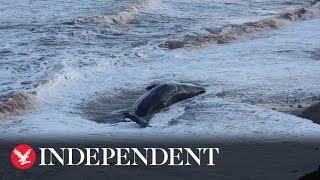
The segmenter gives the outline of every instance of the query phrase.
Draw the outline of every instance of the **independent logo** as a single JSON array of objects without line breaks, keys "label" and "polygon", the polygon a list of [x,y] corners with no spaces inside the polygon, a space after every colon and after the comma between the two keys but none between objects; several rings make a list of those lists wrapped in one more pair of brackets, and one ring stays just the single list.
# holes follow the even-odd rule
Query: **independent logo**
[{"label": "independent logo", "polygon": [[26,144],[22,144],[17,146],[12,150],[11,155],[11,160],[14,166],[19,169],[28,169],[31,167],[32,167],[36,160],[36,156],[35,152],[33,148]]},{"label": "independent logo", "polygon": [[[44,147],[40,147],[38,153],[40,153],[38,166],[52,166],[56,165],[69,166],[107,166],[111,165],[120,166],[137,166],[140,164],[155,166],[161,166],[165,165],[170,166],[189,166],[193,164],[201,166],[201,160],[204,160],[204,164],[208,166],[215,166],[215,156],[219,154],[219,148],[112,148],[108,147],[90,148],[84,148],[66,147],[62,148]],[[35,164],[36,158],[36,153],[33,148],[26,144],[20,144],[12,149],[11,156],[11,161],[14,166],[19,169],[24,170],[31,168]]]}]

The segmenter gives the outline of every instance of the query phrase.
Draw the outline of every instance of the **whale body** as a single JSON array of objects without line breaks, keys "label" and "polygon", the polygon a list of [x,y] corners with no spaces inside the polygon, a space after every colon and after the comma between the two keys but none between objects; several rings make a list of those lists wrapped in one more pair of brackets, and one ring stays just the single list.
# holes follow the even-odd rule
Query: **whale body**
[{"label": "whale body", "polygon": [[183,83],[168,82],[158,85],[153,85],[146,88],[148,91],[138,98],[132,106],[128,112],[124,113],[124,118],[128,118],[137,123],[142,127],[148,126],[150,120],[154,114],[158,112],[162,109],[167,107],[175,103],[186,99],[191,98],[200,94],[205,93],[205,89],[203,87],[199,86],[189,83]]}]

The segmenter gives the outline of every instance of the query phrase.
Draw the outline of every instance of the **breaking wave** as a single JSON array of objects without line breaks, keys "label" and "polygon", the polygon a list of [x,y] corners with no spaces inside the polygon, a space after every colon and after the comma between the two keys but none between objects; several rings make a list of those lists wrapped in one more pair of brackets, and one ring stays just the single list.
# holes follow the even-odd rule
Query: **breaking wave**
[{"label": "breaking wave", "polygon": [[136,15],[140,12],[141,9],[146,8],[150,8],[154,6],[160,2],[160,0],[135,0],[134,3],[123,11],[122,11],[115,15],[97,16],[86,18],[79,18],[67,23],[68,24],[76,24],[93,23],[97,23],[116,24],[126,24],[130,22],[134,17]]},{"label": "breaking wave", "polygon": [[275,17],[255,22],[250,22],[238,25],[229,25],[222,28],[216,29],[212,29],[208,28],[204,29],[210,34],[202,35],[187,35],[181,40],[170,40],[163,43],[159,45],[159,47],[171,49],[186,48],[198,48],[203,47],[210,44],[222,44],[231,42],[245,36],[251,35],[255,33],[262,32],[283,27],[288,25],[296,21],[301,20],[305,20],[320,17],[320,0],[318,0],[313,2],[311,6],[304,8],[299,9],[292,12],[285,13]]},{"label": "breaking wave", "polygon": [[[37,100],[36,95],[35,93],[31,93],[20,91],[18,92],[12,92],[6,95],[0,97],[0,120],[8,119],[10,117],[21,115],[22,115],[35,108],[37,104]],[[0,122],[1,125],[3,123],[1,122]]]}]

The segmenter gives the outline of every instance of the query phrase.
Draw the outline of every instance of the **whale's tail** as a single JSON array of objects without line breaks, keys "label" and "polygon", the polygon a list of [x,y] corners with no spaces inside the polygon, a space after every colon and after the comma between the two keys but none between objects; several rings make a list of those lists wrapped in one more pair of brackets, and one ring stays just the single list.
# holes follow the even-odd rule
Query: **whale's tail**
[{"label": "whale's tail", "polygon": [[148,124],[148,119],[144,118],[141,118],[135,115],[130,114],[126,114],[124,118],[128,118],[140,125],[140,126],[144,128],[144,127],[148,126],[149,122]]}]

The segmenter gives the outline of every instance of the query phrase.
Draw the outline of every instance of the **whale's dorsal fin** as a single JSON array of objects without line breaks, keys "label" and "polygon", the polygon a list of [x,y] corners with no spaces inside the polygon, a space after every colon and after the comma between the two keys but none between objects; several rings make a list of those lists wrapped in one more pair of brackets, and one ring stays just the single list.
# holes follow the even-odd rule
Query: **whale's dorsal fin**
[{"label": "whale's dorsal fin", "polygon": [[155,84],[151,85],[147,87],[146,86],[146,90],[150,91],[152,89],[157,86],[158,86],[158,84]]},{"label": "whale's dorsal fin", "polygon": [[149,123],[147,122],[151,119],[149,118],[141,118],[137,116],[132,114],[128,114],[127,116],[126,114],[124,118],[128,118],[133,121],[140,125],[140,126],[144,128],[144,127],[148,126]]}]

